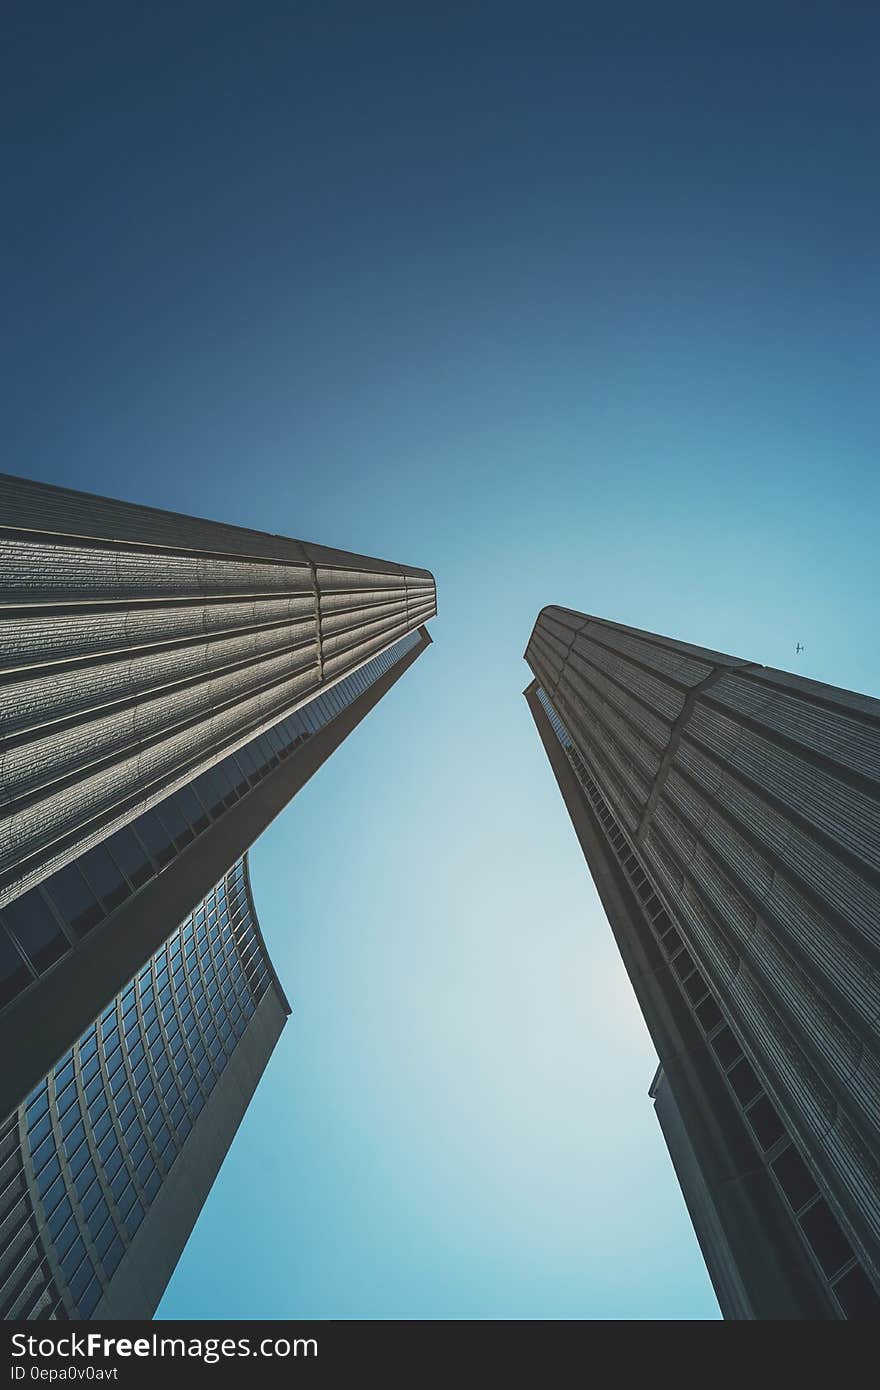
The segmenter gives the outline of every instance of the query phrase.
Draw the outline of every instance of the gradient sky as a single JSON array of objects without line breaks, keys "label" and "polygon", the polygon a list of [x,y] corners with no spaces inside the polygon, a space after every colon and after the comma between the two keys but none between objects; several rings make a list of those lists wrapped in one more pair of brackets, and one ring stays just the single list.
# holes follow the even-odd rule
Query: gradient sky
[{"label": "gradient sky", "polygon": [[878,476],[880,12],[874,4],[450,4],[26,2],[4,7],[4,465],[9,472],[431,567],[439,587],[433,645],[264,836],[251,857],[257,911],[294,1012],[159,1310],[162,1317],[715,1318],[719,1314],[646,1092],[656,1060],[525,704],[522,652],[539,607],[554,601],[863,691],[880,693],[876,632]]}]

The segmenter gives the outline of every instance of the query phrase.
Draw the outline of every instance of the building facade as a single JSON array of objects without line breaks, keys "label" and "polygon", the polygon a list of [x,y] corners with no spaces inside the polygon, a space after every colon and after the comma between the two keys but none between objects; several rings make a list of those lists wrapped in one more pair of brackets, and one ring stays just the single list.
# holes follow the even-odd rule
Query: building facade
[{"label": "building facade", "polygon": [[8,1115],[192,909],[209,893],[279,811],[431,641],[424,624],[436,611],[435,585],[429,572],[302,542],[0,476],[0,1056],[0,1115]]},{"label": "building facade", "polygon": [[880,701],[556,606],[540,613],[525,654],[535,678],[524,692],[660,1059],[650,1094],[724,1315],[731,1318],[860,1319],[880,1314]]},{"label": "building facade", "polygon": [[430,572],[285,538],[139,507],[0,475],[0,1057],[0,1316],[7,1318],[147,1318],[154,1312],[290,1010],[260,935],[250,891],[246,853],[254,840],[432,641],[424,624],[437,610]]},{"label": "building facade", "polygon": [[152,1317],[290,1011],[272,967],[256,920],[245,859],[238,862],[140,970],[0,1128],[0,1319],[144,1319]]}]

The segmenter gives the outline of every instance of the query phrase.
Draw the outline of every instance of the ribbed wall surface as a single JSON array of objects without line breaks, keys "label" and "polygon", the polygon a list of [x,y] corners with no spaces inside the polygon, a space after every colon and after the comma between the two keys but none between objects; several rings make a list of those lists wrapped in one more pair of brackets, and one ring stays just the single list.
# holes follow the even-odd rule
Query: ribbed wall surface
[{"label": "ribbed wall surface", "polygon": [[541,611],[525,657],[576,742],[580,754],[664,901],[669,905],[685,944],[868,1269],[880,1275],[880,701],[554,606]]},{"label": "ribbed wall surface", "polygon": [[0,476],[0,906],[18,895],[314,696],[320,690],[428,620],[436,611],[435,586],[429,572],[292,540]]}]

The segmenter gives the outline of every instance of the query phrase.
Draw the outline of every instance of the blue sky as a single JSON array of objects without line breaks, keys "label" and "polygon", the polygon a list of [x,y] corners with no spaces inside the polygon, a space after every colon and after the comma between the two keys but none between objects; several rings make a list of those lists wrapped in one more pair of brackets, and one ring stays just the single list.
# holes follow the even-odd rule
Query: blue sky
[{"label": "blue sky", "polygon": [[435,644],[263,837],[251,860],[260,920],[295,1011],[160,1308],[160,1316],[716,1318],[716,1307],[646,1092],[656,1062],[521,694],[529,675],[520,657],[539,607],[554,601],[876,694],[880,686],[875,630],[878,400],[878,10],[856,4],[474,4],[84,3],[11,6],[5,18],[5,468],[24,475],[428,566],[439,582]]}]

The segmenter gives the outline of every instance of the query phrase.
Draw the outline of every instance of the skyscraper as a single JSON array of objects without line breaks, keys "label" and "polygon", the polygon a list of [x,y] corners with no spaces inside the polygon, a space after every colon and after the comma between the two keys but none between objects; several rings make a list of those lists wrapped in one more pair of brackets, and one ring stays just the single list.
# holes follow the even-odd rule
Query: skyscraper
[{"label": "skyscraper", "polygon": [[0,1055],[9,1060],[0,1073],[0,1115],[8,1114],[231,866],[431,640],[423,624],[436,612],[434,581],[428,572],[293,540],[0,476],[0,734],[3,744],[0,796]]},{"label": "skyscraper", "polygon": [[[0,1057],[0,1308],[5,1316],[149,1316],[158,1300],[286,1018],[287,1006],[256,927],[244,856],[257,836],[431,642],[425,623],[436,611],[434,580],[427,571],[261,533],[0,476]],[[184,1143],[187,1161],[173,1166]]]},{"label": "skyscraper", "polygon": [[880,701],[722,654],[555,606],[540,613],[524,655],[535,677],[524,692],[660,1059],[650,1093],[724,1316],[735,1318],[878,1318],[880,1312]]},{"label": "skyscraper", "polygon": [[150,1318],[156,1308],[290,1011],[272,967],[255,917],[245,858],[233,867],[84,1033],[0,1128],[0,1319]]}]

